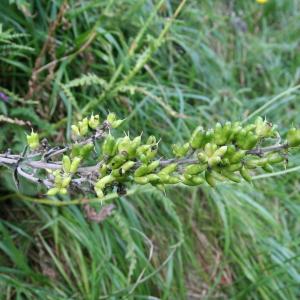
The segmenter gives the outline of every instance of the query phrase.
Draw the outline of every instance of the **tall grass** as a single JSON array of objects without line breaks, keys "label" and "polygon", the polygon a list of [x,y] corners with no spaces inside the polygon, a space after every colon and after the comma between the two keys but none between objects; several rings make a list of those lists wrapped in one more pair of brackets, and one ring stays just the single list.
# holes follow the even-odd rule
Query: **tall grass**
[{"label": "tall grass", "polygon": [[[165,144],[183,141],[198,123],[208,127],[217,121],[230,120],[244,120],[255,111],[283,127],[292,123],[299,125],[299,93],[295,86],[299,85],[299,2],[295,0],[274,0],[263,6],[253,1],[129,1],[125,0],[95,1],[12,1],[2,0],[0,4],[0,19],[4,26],[0,34],[0,91],[10,96],[9,103],[0,102],[0,114],[13,119],[13,124],[1,121],[0,149],[4,151],[9,147],[18,152],[24,147],[24,131],[29,131],[32,125],[51,141],[60,142],[64,133],[69,139],[71,123],[86,113],[114,111],[127,119],[124,129],[134,133],[154,134],[161,137]],[[54,207],[35,204],[26,200],[36,198],[36,187],[23,183],[20,192],[16,191],[8,171],[1,167],[0,254],[0,299],[251,299],[300,299],[299,238],[299,171],[276,177],[257,178],[252,185],[221,184],[215,191],[209,188],[194,189],[172,188],[163,194],[150,188],[134,191],[128,196],[113,200],[117,207],[115,214],[101,224],[92,223],[85,218],[81,206]],[[299,165],[300,158],[296,156],[289,163],[290,167]],[[16,120],[24,120],[31,123],[19,126]],[[161,150],[168,156],[168,149]],[[70,7],[61,8],[64,3]]]}]

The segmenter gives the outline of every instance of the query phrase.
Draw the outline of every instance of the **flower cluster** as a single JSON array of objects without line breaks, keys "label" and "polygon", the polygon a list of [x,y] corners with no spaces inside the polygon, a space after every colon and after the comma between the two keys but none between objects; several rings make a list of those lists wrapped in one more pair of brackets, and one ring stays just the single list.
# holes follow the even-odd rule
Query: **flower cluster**
[{"label": "flower cluster", "polygon": [[[48,188],[48,196],[76,191],[96,194],[98,198],[102,198],[115,191],[121,194],[126,193],[126,188],[133,183],[140,185],[150,184],[160,189],[164,189],[165,185],[180,184],[191,186],[197,186],[206,183],[214,187],[218,181],[228,180],[238,183],[242,180],[251,181],[252,171],[259,168],[267,172],[272,172],[274,164],[285,163],[287,160],[288,148],[300,146],[300,129],[293,128],[288,131],[285,142],[281,142],[281,138],[276,126],[259,117],[251,124],[244,125],[240,122],[227,122],[223,124],[217,123],[214,128],[204,129],[201,125],[195,129],[186,143],[172,145],[173,158],[165,159],[159,155],[159,142],[155,136],[150,136],[143,141],[142,134],[132,138],[127,134],[117,138],[117,128],[122,124],[123,120],[119,120],[114,113],[110,113],[102,123],[98,114],[80,121],[72,127],[72,133],[73,143],[65,147],[45,147],[39,140],[39,135],[33,132],[26,137],[30,150],[29,155],[22,157],[21,164],[17,168],[20,175],[35,182],[43,182]],[[19,164],[20,158],[16,161],[16,154],[10,158],[6,156],[5,163]],[[48,171],[41,177],[34,169],[44,169]],[[31,153],[36,154],[34,163],[29,158],[34,156]],[[26,169],[31,168],[31,172],[23,171]],[[40,160],[36,160],[36,156],[39,156]]]}]

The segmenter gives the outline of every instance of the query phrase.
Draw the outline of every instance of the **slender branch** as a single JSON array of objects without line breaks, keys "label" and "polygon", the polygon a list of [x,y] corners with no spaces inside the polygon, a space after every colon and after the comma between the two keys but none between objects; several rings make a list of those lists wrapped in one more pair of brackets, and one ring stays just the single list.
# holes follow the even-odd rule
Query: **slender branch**
[{"label": "slender branch", "polygon": [[32,182],[37,183],[42,183],[46,186],[48,187],[52,187],[54,185],[49,180],[45,180],[38,178],[31,174],[29,174],[23,170],[22,170],[21,166],[18,166],[17,169],[18,174],[23,177],[27,179]]},{"label": "slender branch", "polygon": [[288,148],[290,146],[286,143],[284,144],[279,144],[266,147],[262,148],[258,148],[250,150],[249,150],[245,153],[250,154],[257,155],[261,155],[268,152],[279,151],[283,150]]}]

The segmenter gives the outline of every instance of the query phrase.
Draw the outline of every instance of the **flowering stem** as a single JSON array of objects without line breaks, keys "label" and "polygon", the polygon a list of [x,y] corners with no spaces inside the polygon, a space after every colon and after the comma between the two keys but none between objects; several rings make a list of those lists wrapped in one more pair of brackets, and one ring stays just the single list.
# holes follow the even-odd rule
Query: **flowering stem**
[{"label": "flowering stem", "polygon": [[[17,167],[17,171],[19,175],[27,179],[32,182],[37,183],[42,183],[48,187],[54,185],[48,180],[42,180],[24,171],[21,166],[25,166],[30,167],[33,169],[44,169],[57,170],[62,168],[61,161],[53,163],[47,162],[40,160],[39,161],[29,160],[25,157],[23,161],[19,163],[21,157],[20,155],[16,155],[0,154],[0,165],[4,165],[12,168]],[[288,144],[286,143],[284,144],[279,144],[266,147],[258,148],[249,150],[245,153],[260,156],[265,153],[272,152],[280,151],[288,148]],[[197,158],[192,158],[188,156],[180,159],[175,158],[171,159],[160,160],[159,167],[164,167],[173,163],[180,165],[190,164],[194,164],[199,162]],[[78,173],[86,173],[90,174],[98,171],[99,167],[99,163],[92,166],[81,167],[78,169]],[[69,149],[66,147],[64,148],[52,153],[51,156],[55,156],[63,153]],[[85,144],[91,141],[92,137],[80,143]],[[103,133],[98,133],[96,138],[102,137]],[[140,163],[136,162],[137,167]],[[42,156],[42,152],[38,155]],[[76,179],[74,179],[74,180],[76,184]],[[39,154],[34,155],[36,156]]]}]

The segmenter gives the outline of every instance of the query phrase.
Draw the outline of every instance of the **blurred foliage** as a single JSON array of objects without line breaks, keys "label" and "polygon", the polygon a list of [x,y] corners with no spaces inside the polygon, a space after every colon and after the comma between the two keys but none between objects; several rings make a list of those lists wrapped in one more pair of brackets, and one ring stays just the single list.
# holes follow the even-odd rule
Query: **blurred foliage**
[{"label": "blurred foliage", "polygon": [[[104,114],[112,110],[127,118],[126,129],[134,134],[155,135],[161,137],[166,145],[184,141],[198,124],[209,127],[221,120],[242,121],[254,111],[263,108],[260,113],[284,128],[300,124],[300,103],[298,90],[292,87],[299,85],[300,64],[299,47],[299,0],[269,0],[264,6],[252,1],[206,1],[88,0],[51,1],[1,0],[0,5],[0,91],[5,96],[0,99],[0,116],[6,116],[6,121],[1,121],[0,149],[2,153],[8,148],[20,152],[24,148],[27,133],[33,128],[39,131],[52,142],[61,143],[66,128],[66,138],[70,139],[70,128],[80,117],[92,112]],[[53,207],[33,204],[33,194],[26,183],[22,185],[22,194],[16,192],[7,171],[1,167],[0,254],[0,299],[269,299],[300,299],[299,241],[299,172],[284,171],[281,177],[258,177],[253,185],[221,184],[216,191],[208,188],[196,189],[169,189],[164,197],[152,189],[137,191],[129,196],[115,200],[117,209],[114,215],[99,225],[85,219],[81,206]],[[299,165],[300,157],[296,155],[289,163],[290,167]],[[162,153],[168,156],[168,148],[162,148]]]}]

